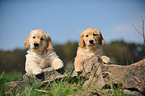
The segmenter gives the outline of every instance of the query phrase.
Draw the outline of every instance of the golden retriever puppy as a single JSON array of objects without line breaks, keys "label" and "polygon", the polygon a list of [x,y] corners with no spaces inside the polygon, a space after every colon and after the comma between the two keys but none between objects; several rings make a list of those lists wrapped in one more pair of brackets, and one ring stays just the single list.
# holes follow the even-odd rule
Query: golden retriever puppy
[{"label": "golden retriever puppy", "polygon": [[36,75],[42,73],[42,68],[50,67],[50,66],[56,69],[62,68],[63,67],[63,63],[56,54],[53,50],[53,49],[50,36],[47,33],[40,29],[35,29],[37,30],[32,30],[24,42],[24,45],[27,47],[29,47],[29,50],[27,52],[28,54],[26,56],[25,71],[29,74],[33,74]]},{"label": "golden retriever puppy", "polygon": [[101,56],[103,55],[102,46],[105,42],[105,40],[104,40],[100,31],[91,27],[89,28],[88,28],[84,31],[81,33],[80,40],[78,45],[79,45],[77,52],[77,55],[74,62],[75,67],[75,71],[82,71],[83,69],[83,64],[84,60],[87,60],[85,59],[93,57],[97,56],[100,56],[105,63],[108,63],[110,60],[111,59],[106,56]]}]

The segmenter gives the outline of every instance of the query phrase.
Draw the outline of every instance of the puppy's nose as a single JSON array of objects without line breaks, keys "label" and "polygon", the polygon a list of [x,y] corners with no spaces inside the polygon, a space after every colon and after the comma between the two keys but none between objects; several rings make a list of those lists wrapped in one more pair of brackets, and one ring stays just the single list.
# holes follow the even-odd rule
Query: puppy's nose
[{"label": "puppy's nose", "polygon": [[93,40],[89,40],[90,44],[93,44],[95,42]]},{"label": "puppy's nose", "polygon": [[37,47],[40,45],[38,43],[34,43],[34,46]]}]

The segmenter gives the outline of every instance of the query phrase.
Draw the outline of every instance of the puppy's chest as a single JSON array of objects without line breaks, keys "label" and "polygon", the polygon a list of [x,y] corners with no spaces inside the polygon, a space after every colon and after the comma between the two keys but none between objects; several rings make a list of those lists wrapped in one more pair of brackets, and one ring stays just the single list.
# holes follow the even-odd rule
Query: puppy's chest
[{"label": "puppy's chest", "polygon": [[101,56],[103,54],[102,51],[103,50],[98,49],[94,50],[86,49],[82,49],[84,50],[80,50],[78,53],[82,56],[81,57],[85,58],[89,58],[97,56]]},{"label": "puppy's chest", "polygon": [[97,55],[97,53],[86,50],[82,53],[85,58],[89,58],[93,57]]},{"label": "puppy's chest", "polygon": [[48,58],[48,56],[46,60],[46,57],[40,56],[36,56],[38,57],[35,57],[37,61],[35,62],[40,62],[37,64],[42,64],[40,63],[45,64],[47,62]]},{"label": "puppy's chest", "polygon": [[42,68],[46,67],[46,66],[50,65],[48,61],[49,61],[49,57],[37,56],[39,57],[35,57],[36,59],[35,58],[36,61],[35,62]]},{"label": "puppy's chest", "polygon": [[31,56],[34,58],[34,62],[36,63],[42,68],[49,66],[51,66],[50,62],[48,61],[50,61],[50,57],[49,54],[43,55],[36,55],[36,54]]}]

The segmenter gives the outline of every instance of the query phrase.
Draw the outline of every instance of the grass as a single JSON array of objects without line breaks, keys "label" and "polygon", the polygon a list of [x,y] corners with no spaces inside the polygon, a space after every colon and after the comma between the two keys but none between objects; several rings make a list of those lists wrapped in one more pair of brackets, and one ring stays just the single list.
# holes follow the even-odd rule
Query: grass
[{"label": "grass", "polygon": [[48,84],[42,87],[41,85],[40,87],[40,83],[35,83],[31,85],[27,85],[23,90],[19,92],[19,90],[13,90],[11,91],[11,95],[7,95],[6,92],[4,83],[12,81],[21,81],[23,80],[23,76],[22,74],[14,73],[9,74],[3,73],[4,74],[0,74],[0,96],[15,96],[19,94],[19,96],[80,96],[85,96],[89,94],[93,95],[101,94],[101,96],[132,96],[134,95],[127,95],[124,91],[123,93],[124,88],[122,86],[118,84],[116,89],[113,85],[110,88],[106,89],[99,89],[101,90],[94,89],[90,86],[87,87],[83,87],[83,83],[85,82],[81,80],[80,77],[78,77],[74,79],[69,77],[62,81],[63,80],[57,80],[53,82],[48,82]]},{"label": "grass", "polygon": [[[13,72],[8,74],[7,75],[4,71],[1,75],[0,73],[0,96],[5,96],[5,84],[6,82],[17,81],[22,81],[23,79],[23,75],[18,73]],[[14,94],[16,94],[16,93],[13,89],[12,91],[13,95],[16,96]]]}]

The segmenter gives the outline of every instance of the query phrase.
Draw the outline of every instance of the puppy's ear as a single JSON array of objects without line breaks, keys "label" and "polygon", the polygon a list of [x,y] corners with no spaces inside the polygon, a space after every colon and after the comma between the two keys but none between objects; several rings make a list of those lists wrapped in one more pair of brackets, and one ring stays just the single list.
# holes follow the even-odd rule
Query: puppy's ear
[{"label": "puppy's ear", "polygon": [[104,45],[105,41],[103,38],[103,37],[100,31],[99,40],[99,45]]},{"label": "puppy's ear", "polygon": [[49,51],[54,48],[53,47],[52,45],[50,36],[48,34],[47,39],[48,44],[47,47],[47,51]]},{"label": "puppy's ear", "polygon": [[78,45],[82,48],[85,46],[85,41],[84,43],[83,36],[85,35],[81,34],[80,40]]},{"label": "puppy's ear", "polygon": [[29,41],[30,36],[31,38],[31,31],[26,39],[25,39],[24,44],[27,48],[28,47],[30,46]]}]

